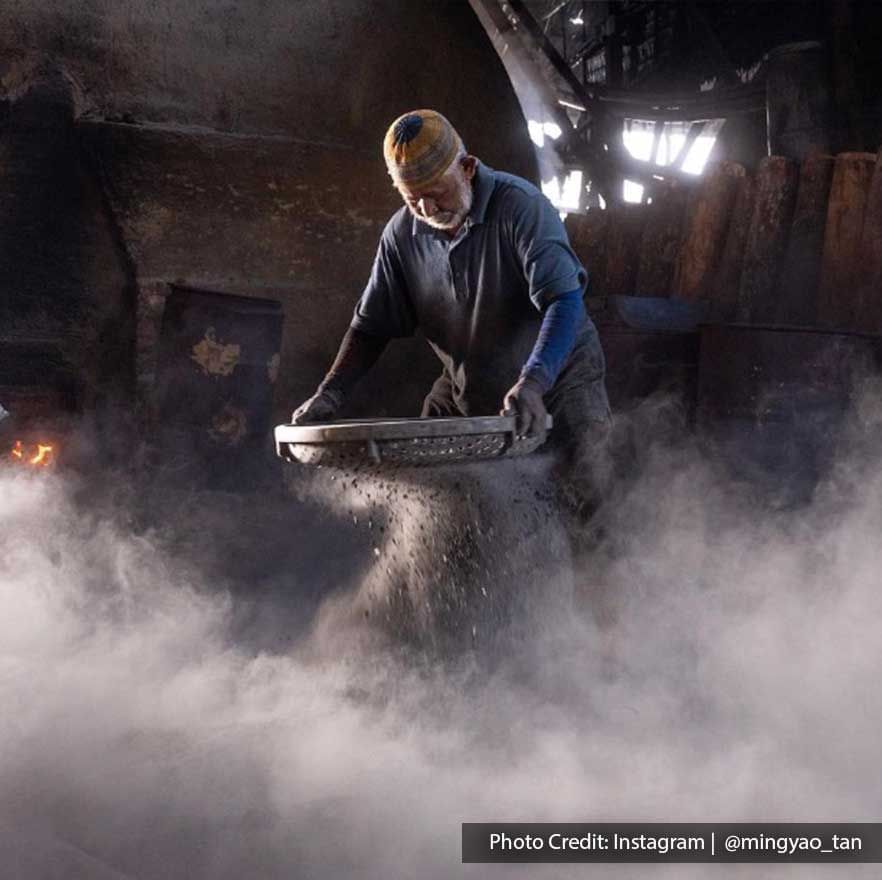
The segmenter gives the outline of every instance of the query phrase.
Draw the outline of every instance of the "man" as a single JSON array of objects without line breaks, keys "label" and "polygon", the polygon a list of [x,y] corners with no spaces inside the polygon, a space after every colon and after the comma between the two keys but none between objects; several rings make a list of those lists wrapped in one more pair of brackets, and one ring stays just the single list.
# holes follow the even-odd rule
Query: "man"
[{"label": "man", "polygon": [[410,336],[419,326],[444,366],[441,374],[423,403],[423,416],[516,414],[518,434],[546,436],[546,404],[554,419],[552,439],[574,452],[608,423],[609,409],[603,380],[604,362],[595,327],[585,313],[582,298],[587,276],[569,244],[558,214],[546,197],[524,179],[489,168],[467,153],[457,132],[440,113],[421,109],[398,117],[385,134],[384,151],[388,172],[405,203],[384,228],[370,278],[336,358],[316,393],[293,413],[294,424],[332,419],[356,382],[376,361],[390,338]]}]

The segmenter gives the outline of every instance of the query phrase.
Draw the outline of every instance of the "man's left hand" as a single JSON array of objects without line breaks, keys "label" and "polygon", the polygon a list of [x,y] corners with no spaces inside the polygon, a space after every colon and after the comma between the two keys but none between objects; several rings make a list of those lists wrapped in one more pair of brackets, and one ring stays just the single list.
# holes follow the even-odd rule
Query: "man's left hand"
[{"label": "man's left hand", "polygon": [[539,383],[529,378],[521,378],[506,394],[503,402],[502,415],[516,415],[517,419],[516,431],[519,437],[527,436],[540,438],[544,443],[547,431],[547,412],[543,400],[543,393]]}]

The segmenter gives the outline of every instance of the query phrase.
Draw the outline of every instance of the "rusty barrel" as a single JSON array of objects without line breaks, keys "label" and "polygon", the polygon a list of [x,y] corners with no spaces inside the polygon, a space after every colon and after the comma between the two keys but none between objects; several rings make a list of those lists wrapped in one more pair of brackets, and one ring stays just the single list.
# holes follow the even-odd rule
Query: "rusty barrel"
[{"label": "rusty barrel", "polygon": [[837,434],[842,426],[858,383],[879,369],[879,338],[866,335],[789,327],[718,324],[701,327],[696,421],[700,432],[742,477],[755,478],[794,500],[804,496],[831,461]]}]

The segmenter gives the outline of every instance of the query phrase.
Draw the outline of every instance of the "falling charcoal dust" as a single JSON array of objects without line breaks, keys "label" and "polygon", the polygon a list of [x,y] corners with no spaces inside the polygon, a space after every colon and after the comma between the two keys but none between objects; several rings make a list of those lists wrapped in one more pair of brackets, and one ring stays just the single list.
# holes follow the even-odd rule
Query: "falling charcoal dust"
[{"label": "falling charcoal dust", "polygon": [[[379,637],[398,650],[411,648],[442,663],[471,650],[486,659],[500,651],[506,654],[523,623],[541,619],[551,626],[572,600],[572,561],[567,529],[568,518],[554,491],[555,459],[549,455],[452,465],[362,467],[352,472],[319,470],[308,482],[308,492],[339,510],[341,504],[369,547],[372,564],[354,595],[327,602],[316,627],[324,642],[368,639],[374,645]],[[293,471],[288,474],[293,491],[300,492],[304,474]]]},{"label": "falling charcoal dust", "polygon": [[[857,407],[835,465],[807,504],[784,509],[766,506],[689,440],[645,445],[604,513],[606,537],[575,569],[557,551],[559,522],[535,517],[522,527],[517,503],[543,471],[541,456],[507,474],[490,465],[458,485],[449,477],[327,475],[303,492],[320,495],[351,528],[322,549],[345,557],[344,536],[369,535],[348,566],[350,583],[328,591],[309,625],[287,644],[257,640],[255,628],[285,628],[270,612],[242,627],[243,593],[194,536],[226,516],[241,527],[249,515],[231,506],[222,514],[184,505],[173,528],[145,521],[143,500],[116,485],[101,499],[65,474],[4,469],[0,481],[0,586],[6,611],[0,620],[0,791],[0,836],[5,876],[116,878],[361,877],[582,877],[579,866],[464,866],[459,862],[459,822],[489,820],[675,821],[860,820],[882,808],[871,768],[878,762],[882,698],[876,685],[882,652],[878,636],[882,460],[878,437],[882,404],[870,395]],[[503,557],[512,532],[534,540],[512,566],[558,558],[561,577],[534,569],[474,583],[529,593],[516,639],[499,645],[495,664],[481,667],[469,629],[454,663],[428,663],[390,648],[387,626],[373,643],[350,621],[383,614],[384,589],[394,596],[404,565],[429,566],[425,584],[443,582],[445,572],[425,531],[455,495],[461,514],[469,492],[493,505]],[[284,622],[294,596],[321,572],[306,523],[286,531],[289,548],[255,544],[253,554],[286,553],[285,590],[257,576],[252,586]],[[421,634],[433,621],[448,631],[450,610],[404,622]],[[633,866],[628,876],[675,876],[667,867]],[[871,877],[872,866],[848,866],[848,877]],[[778,876],[783,867],[755,868],[751,877]],[[447,526],[436,533],[456,547],[457,530]],[[469,572],[467,561],[449,560],[448,573]],[[676,876],[704,876],[696,866],[678,866]],[[800,866],[800,877],[826,876],[821,868]],[[613,867],[593,866],[597,876],[616,876]],[[392,539],[410,542],[391,553]]]}]

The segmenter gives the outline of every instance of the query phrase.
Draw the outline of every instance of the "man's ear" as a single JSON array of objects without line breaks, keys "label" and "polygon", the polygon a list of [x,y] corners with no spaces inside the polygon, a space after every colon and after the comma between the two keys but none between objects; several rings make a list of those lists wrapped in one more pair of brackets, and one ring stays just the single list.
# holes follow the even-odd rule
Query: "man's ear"
[{"label": "man's ear", "polygon": [[473,178],[476,171],[478,161],[476,157],[471,155],[466,155],[460,159],[460,164],[464,171],[467,180],[471,180]]}]

